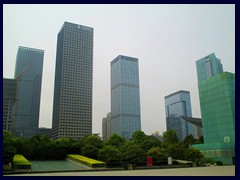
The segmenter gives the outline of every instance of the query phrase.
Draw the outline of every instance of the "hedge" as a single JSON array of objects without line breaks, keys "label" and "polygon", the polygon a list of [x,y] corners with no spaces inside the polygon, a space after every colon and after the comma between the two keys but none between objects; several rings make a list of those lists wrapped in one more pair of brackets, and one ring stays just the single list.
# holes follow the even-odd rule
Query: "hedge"
[{"label": "hedge", "polygon": [[106,167],[106,163],[101,161],[96,160],[83,156],[75,154],[68,154],[67,157],[68,158],[71,160],[78,162],[79,162],[93,168],[102,167]]},{"label": "hedge", "polygon": [[16,154],[13,159],[13,169],[31,169],[31,164],[24,156],[20,154]]}]

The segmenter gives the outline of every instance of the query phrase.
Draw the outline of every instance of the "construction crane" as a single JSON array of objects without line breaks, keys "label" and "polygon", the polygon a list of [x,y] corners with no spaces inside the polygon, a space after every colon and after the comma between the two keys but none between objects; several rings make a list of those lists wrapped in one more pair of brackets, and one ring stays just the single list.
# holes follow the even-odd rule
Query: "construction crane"
[{"label": "construction crane", "polygon": [[18,113],[18,109],[19,93],[19,84],[22,78],[23,73],[29,68],[30,64],[27,64],[23,69],[16,77],[16,79],[15,77],[17,83],[16,92],[16,99],[15,97],[16,106],[14,115],[13,128],[13,133],[15,137],[16,129],[16,117]]}]

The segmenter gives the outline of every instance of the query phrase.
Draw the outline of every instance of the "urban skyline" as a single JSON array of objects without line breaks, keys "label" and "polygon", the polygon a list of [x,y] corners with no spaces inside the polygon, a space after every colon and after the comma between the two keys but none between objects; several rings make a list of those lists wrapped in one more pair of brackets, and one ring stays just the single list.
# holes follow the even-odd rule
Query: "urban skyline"
[{"label": "urban skyline", "polygon": [[[191,92],[193,117],[201,117],[197,85],[197,79],[195,63],[198,59],[214,52],[222,61],[226,71],[235,72],[235,9],[234,5],[83,5],[74,7],[70,5],[64,6],[58,5],[3,5],[3,18],[4,22],[3,33],[3,47],[4,52],[3,61],[3,74],[4,78],[13,78],[13,70],[17,46],[24,46],[36,48],[45,50],[41,104],[40,126],[51,127],[52,115],[54,72],[54,68],[56,56],[56,34],[64,21],[74,22],[79,24],[83,24],[94,28],[95,32],[94,39],[96,42],[94,46],[93,95],[93,133],[101,133],[101,127],[102,119],[110,110],[110,72],[109,62],[120,53],[139,58],[140,70],[140,91],[142,123],[142,129],[147,135],[154,131],[162,132],[166,130],[165,119],[164,96],[181,89],[185,89]],[[42,8],[49,16],[48,21],[41,19]],[[54,10],[60,16],[53,15],[53,6],[59,10]],[[78,10],[82,10],[79,16],[75,17]],[[29,13],[37,15],[31,19]],[[154,26],[155,22],[160,22],[158,26]],[[104,13],[99,16],[100,11]],[[62,9],[67,10],[62,13]],[[142,24],[142,19],[146,20]],[[125,14],[120,13],[124,10]],[[17,28],[19,31],[13,31]],[[182,82],[181,79],[187,79]]]}]

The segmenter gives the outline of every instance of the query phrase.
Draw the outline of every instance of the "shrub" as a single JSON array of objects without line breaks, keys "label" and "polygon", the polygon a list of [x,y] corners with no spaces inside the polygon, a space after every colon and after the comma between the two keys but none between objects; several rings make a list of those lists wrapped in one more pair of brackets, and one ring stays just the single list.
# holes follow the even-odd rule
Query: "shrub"
[{"label": "shrub", "polygon": [[20,154],[16,154],[13,159],[13,169],[31,169],[31,164],[24,156]]},{"label": "shrub", "polygon": [[93,168],[100,167],[106,167],[106,163],[101,161],[95,160],[84,156],[73,154],[68,154],[67,157],[68,158],[71,160],[78,162],[79,162]]},{"label": "shrub", "polygon": [[204,166],[205,165],[209,165],[207,164],[212,165],[214,164],[214,160],[212,158],[206,157],[202,157],[199,162],[200,164]]},{"label": "shrub", "polygon": [[216,163],[215,161],[216,165],[221,166],[224,164],[220,161],[216,161]]}]

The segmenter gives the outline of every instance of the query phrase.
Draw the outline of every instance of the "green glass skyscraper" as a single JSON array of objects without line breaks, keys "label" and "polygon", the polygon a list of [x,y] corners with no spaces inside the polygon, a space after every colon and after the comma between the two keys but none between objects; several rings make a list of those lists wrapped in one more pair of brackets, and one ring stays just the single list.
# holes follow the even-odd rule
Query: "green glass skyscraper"
[{"label": "green glass skyscraper", "polygon": [[217,59],[215,55],[212,54],[201,59],[196,62],[197,67],[198,79],[198,84],[200,103],[202,119],[203,133],[204,139],[204,144],[194,145],[193,147],[199,148],[203,152],[206,157],[210,157],[216,161],[220,161],[224,164],[235,164],[235,74],[228,72],[222,72],[223,70],[222,66],[219,59]]}]

